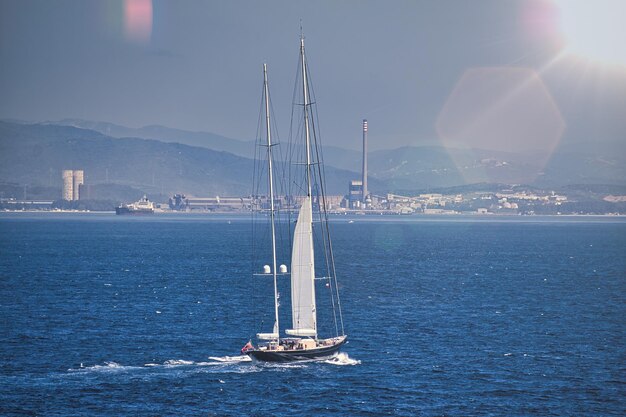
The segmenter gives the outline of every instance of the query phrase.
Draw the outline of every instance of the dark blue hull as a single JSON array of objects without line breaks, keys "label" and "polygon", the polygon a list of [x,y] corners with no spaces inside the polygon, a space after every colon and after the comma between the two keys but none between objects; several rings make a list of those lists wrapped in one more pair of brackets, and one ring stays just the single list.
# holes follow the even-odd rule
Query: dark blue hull
[{"label": "dark blue hull", "polygon": [[116,214],[119,215],[150,215],[155,213],[152,209],[148,210],[142,210],[130,209],[126,207],[116,207]]},{"label": "dark blue hull", "polygon": [[338,343],[332,346],[315,348],[316,349],[298,350],[270,351],[266,350],[250,350],[245,353],[255,360],[270,362],[287,362],[313,360],[318,360],[332,357],[339,352],[340,348],[346,343],[346,337]]}]

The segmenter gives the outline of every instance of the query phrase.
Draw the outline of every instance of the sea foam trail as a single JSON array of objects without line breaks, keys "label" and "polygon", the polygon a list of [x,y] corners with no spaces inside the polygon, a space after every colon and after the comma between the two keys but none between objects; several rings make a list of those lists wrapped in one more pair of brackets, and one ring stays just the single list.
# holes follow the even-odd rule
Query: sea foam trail
[{"label": "sea foam trail", "polygon": [[357,365],[361,364],[361,361],[350,358],[347,353],[342,353],[338,354],[332,358],[323,362],[334,365],[342,366],[351,365]]},{"label": "sea foam trail", "polygon": [[148,363],[144,364],[144,367],[163,367],[167,368],[183,366],[203,366],[216,365],[216,362],[197,362],[179,359],[170,359],[172,360],[167,360],[162,364],[152,363]]},{"label": "sea foam trail", "polygon": [[[208,358],[212,362],[197,362],[180,359],[172,359],[164,361],[162,364],[154,363],[146,363],[142,366],[127,366],[114,362],[105,362],[104,365],[94,365],[85,367],[75,368],[68,369],[68,372],[120,372],[145,368],[169,368],[183,366],[209,366],[223,364],[237,364],[245,362],[251,362],[252,360],[248,355],[241,355],[239,356],[221,356],[223,357],[212,356]],[[351,358],[345,353],[340,353],[332,358],[321,361],[324,363],[341,366],[350,365],[358,365],[362,362]],[[284,368],[296,368],[305,367],[310,362],[318,362],[315,360],[292,363],[267,363],[266,366]]]},{"label": "sea foam trail", "polygon": [[249,362],[253,360],[248,356],[246,355],[241,355],[239,356],[228,356],[218,357],[212,356],[208,358],[211,359],[211,360],[224,363],[232,363],[245,362]]},{"label": "sea foam trail", "polygon": [[68,372],[120,372],[130,370],[134,370],[146,368],[164,368],[219,365],[221,363],[233,363],[248,362],[252,360],[247,356],[236,356],[232,357],[228,356],[222,357],[209,357],[213,362],[196,362],[188,360],[178,359],[173,359],[167,360],[162,363],[146,363],[142,366],[126,366],[112,361],[106,362],[102,365],[83,366],[81,362],[80,368],[72,368],[68,369]]},{"label": "sea foam trail", "polygon": [[68,372],[116,372],[135,369],[140,368],[136,366],[127,366],[121,365],[115,362],[107,362],[103,365],[82,366],[82,363],[80,368],[72,368],[68,369]]},{"label": "sea foam trail", "polygon": [[193,361],[189,361],[180,359],[175,360],[174,359],[170,360],[165,361],[163,365],[166,366],[172,367],[173,366],[178,366],[193,365],[194,363]]}]

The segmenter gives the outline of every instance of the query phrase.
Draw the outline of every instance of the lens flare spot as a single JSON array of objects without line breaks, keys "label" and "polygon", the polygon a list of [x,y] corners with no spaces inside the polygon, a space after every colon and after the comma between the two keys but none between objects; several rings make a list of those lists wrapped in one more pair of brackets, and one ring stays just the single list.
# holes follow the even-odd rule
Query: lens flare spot
[{"label": "lens flare spot", "polygon": [[147,43],[151,40],[153,17],[153,9],[152,0],[124,0],[124,26],[126,39],[138,43]]}]

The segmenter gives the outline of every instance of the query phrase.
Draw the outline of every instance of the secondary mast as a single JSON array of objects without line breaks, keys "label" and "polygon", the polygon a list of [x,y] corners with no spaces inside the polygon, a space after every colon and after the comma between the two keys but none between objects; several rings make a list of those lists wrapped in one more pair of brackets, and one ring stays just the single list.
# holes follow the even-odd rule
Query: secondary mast
[{"label": "secondary mast", "polygon": [[271,229],[272,243],[272,267],[274,290],[275,323],[272,332],[277,340],[279,337],[279,321],[278,306],[279,302],[278,298],[277,279],[276,243],[275,230],[275,215],[274,200],[272,152],[271,131],[269,97],[269,91],[267,73],[267,64],[263,64],[264,78],[264,87],[266,122],[267,151],[268,165],[268,178],[269,186],[270,208]]}]

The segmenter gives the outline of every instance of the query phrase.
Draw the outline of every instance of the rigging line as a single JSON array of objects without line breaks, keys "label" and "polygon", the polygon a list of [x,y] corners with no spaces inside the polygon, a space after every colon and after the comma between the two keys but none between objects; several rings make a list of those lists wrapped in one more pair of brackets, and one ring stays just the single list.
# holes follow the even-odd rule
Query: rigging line
[{"label": "rigging line", "polygon": [[[314,177],[318,194],[318,214],[319,218],[324,251],[323,255],[327,270],[330,275],[335,277],[335,285],[336,283],[336,273],[334,269],[334,263],[332,270],[330,265],[329,254],[332,258],[332,246],[330,242],[330,234],[328,225],[327,204],[326,200],[323,172],[325,175],[323,164],[323,156],[321,148],[321,139],[319,136],[319,116],[315,105],[311,104],[310,109],[313,141],[315,146],[317,173]],[[336,333],[338,336],[337,314],[334,293],[332,286],[332,280],[328,279],[330,284],[331,304],[333,311],[333,319]],[[310,76],[307,66],[307,89],[309,96],[315,98]],[[326,230],[324,230],[324,222],[326,226]],[[321,195],[321,204],[319,199]]]},{"label": "rigging line", "polygon": [[[312,114],[313,136],[315,143],[315,147],[317,162],[318,177],[320,180],[320,186],[322,201],[321,208],[319,212],[320,222],[322,230],[326,225],[326,231],[322,233],[324,240],[324,257],[330,277],[334,277],[334,282],[329,278],[331,297],[331,303],[333,311],[333,317],[336,333],[338,336],[337,316],[334,292],[337,291],[337,306],[338,307],[342,330],[344,334],[342,314],[338,292],[338,288],[332,248],[332,244],[328,222],[327,206],[324,181],[325,177],[325,167],[323,161],[323,152],[319,124],[319,113],[312,108]],[[309,93],[315,101],[315,92],[311,81],[310,74],[307,78],[309,81]],[[324,213],[323,217],[324,221],[322,221],[322,213]]]},{"label": "rigging line", "polygon": [[[330,267],[333,268],[329,271],[334,280],[336,297],[337,301],[337,308],[339,312],[339,316],[342,333],[343,336],[345,333],[342,312],[337,280],[333,249],[332,246],[332,241],[330,237],[330,230],[328,222],[328,215],[326,207],[326,197],[324,192],[325,186],[323,183],[321,188],[322,192],[322,198],[324,202],[322,206],[325,220],[326,233],[328,237],[328,246],[330,261]],[[320,180],[323,182],[325,177],[325,167],[323,163],[317,166],[319,173]],[[317,136],[315,136],[315,140],[317,141]],[[320,146],[316,146],[318,150]],[[333,312],[334,310],[334,302],[333,304]],[[321,137],[320,139],[320,144],[321,146]],[[318,154],[318,161],[320,157]]]},{"label": "rigging line", "polygon": [[[274,193],[280,195],[285,196],[285,168],[283,150],[283,146],[277,146],[278,155],[275,157],[273,152],[272,155],[276,166],[274,171],[278,170],[278,174],[273,177],[278,179],[278,193]],[[274,143],[275,145],[279,145],[280,141],[277,119],[275,113],[271,96],[269,98],[269,102],[271,113],[275,116],[271,119],[274,135],[277,139]],[[281,199],[281,203],[276,210],[276,217],[280,226],[282,215],[282,197]],[[282,231],[283,228],[279,227],[278,234],[281,249],[284,246],[284,234]]]},{"label": "rigging line", "polygon": [[[323,249],[323,256],[326,267],[326,274],[324,275],[329,275],[331,272],[329,264],[328,253],[327,248],[326,234],[323,225],[322,211],[319,208],[320,204],[318,198],[318,206],[319,228],[320,229],[319,233],[316,237],[316,241]],[[338,335],[337,320],[337,315],[335,309],[335,304],[333,292],[333,288],[330,288],[331,308],[332,306],[333,313],[332,317],[336,333]],[[330,276],[325,276],[319,279],[327,280],[331,284]],[[323,200],[321,204],[324,204]]]},{"label": "rigging line", "polygon": [[279,333],[278,291],[277,286],[277,269],[276,249],[275,226],[274,195],[273,183],[272,160],[271,126],[269,88],[267,74],[267,67],[264,63],[264,88],[266,127],[267,150],[268,168],[268,182],[270,205],[270,211],[272,239],[272,262],[274,286],[275,314],[275,320],[273,332]]},{"label": "rigging line", "polygon": [[[290,123],[289,136],[288,151],[286,157],[289,159],[285,161],[285,168],[288,174],[287,179],[287,192],[289,196],[289,206],[292,207],[295,203],[294,193],[292,187],[293,183],[292,178],[294,178],[296,174],[289,161],[294,160],[296,150],[295,141],[299,131],[298,126],[294,126],[295,116],[294,118],[295,110],[295,106],[292,104],[295,103],[298,92],[298,84],[300,69],[300,58],[298,55],[298,63],[296,66],[296,75],[294,78],[294,84],[292,98],[292,103]],[[290,209],[287,216],[288,220],[288,231],[289,249],[291,250],[293,243],[291,230],[292,228],[292,210]]]},{"label": "rigging line", "polygon": [[[285,193],[285,181],[283,148],[280,144],[280,137],[278,131],[278,127],[275,116],[271,119],[273,130],[273,135],[278,139],[273,142],[272,146],[276,146],[276,150],[279,152],[277,156],[274,150],[272,153],[272,162],[275,166],[274,171],[275,188],[279,188],[275,192],[275,198],[277,195],[281,203],[275,209],[275,219],[277,219],[279,227],[277,229],[279,243],[279,247],[284,248],[285,240],[283,229],[280,225],[283,217],[282,210],[282,197]],[[271,114],[274,115],[272,98],[270,94],[269,99]]]},{"label": "rigging line", "polygon": [[[330,236],[330,230],[329,226],[327,209],[324,203],[324,213],[326,230],[328,237],[328,245],[330,261],[331,270],[330,271],[330,275],[334,281],[334,288],[336,295],[337,304],[337,308],[339,312],[339,316],[342,334],[343,336],[345,333],[344,326],[343,317],[340,298],[334,257],[334,253],[332,245],[332,240]],[[321,168],[319,166],[318,169],[321,169],[322,173],[325,177],[325,168],[324,164],[321,164]],[[334,307],[334,301],[335,297],[333,297],[333,309]],[[323,196],[324,200],[325,200],[325,195]]]},{"label": "rigging line", "polygon": [[[263,93],[261,96],[261,107],[258,114],[257,128],[254,153],[251,205],[251,230],[252,238],[250,264],[250,269],[253,274],[254,273],[257,256],[257,249],[255,244],[256,238],[259,232],[257,225],[256,218],[258,215],[255,211],[256,197],[259,193],[260,181],[256,181],[260,172],[260,149],[258,145],[261,140],[261,125],[263,101]],[[259,328],[259,320],[262,320],[261,316],[257,314],[252,314],[252,329]],[[257,289],[258,284],[252,280],[255,294],[261,293]],[[254,304],[258,306],[261,303],[255,302]],[[249,334],[251,340],[253,336]]]},{"label": "rigging line", "polygon": [[[305,146],[307,166],[307,195],[312,199],[312,183],[311,178],[312,174],[311,159],[311,137],[309,128],[309,124],[311,124],[313,140],[318,164],[319,162],[319,148],[317,139],[317,135],[315,131],[315,123],[314,106],[311,102],[310,97],[310,83],[308,67],[306,64],[306,60],[303,40],[301,40],[301,48],[303,96],[304,107],[303,107],[306,141]],[[323,179],[318,175],[322,173],[317,165],[318,177],[314,179],[316,192],[318,196],[317,203],[320,222],[322,221],[319,196],[322,195],[321,205],[325,207],[325,201],[323,189]],[[328,261],[326,251],[326,239],[328,238],[323,232],[323,225],[322,228],[322,237],[324,250],[323,254],[328,271]],[[309,119],[310,112],[313,116]]]},{"label": "rigging line", "polygon": [[[319,163],[317,165],[318,176],[320,181],[319,188],[321,199],[321,205],[318,200],[320,224],[322,231],[322,235],[324,242],[324,257],[327,270],[330,276],[335,278],[335,285],[336,283],[336,274],[334,268],[334,263],[332,270],[330,264],[332,260],[332,249],[328,220],[326,204],[326,196],[324,190],[323,163]],[[335,306],[335,299],[332,286],[332,281],[329,279],[331,283],[331,303],[333,311],[333,317],[336,333],[338,336],[337,314]],[[315,145],[316,157],[319,162],[320,158],[319,149],[321,144],[316,133],[315,124],[313,129]],[[341,317],[341,311],[338,303],[339,313]],[[323,230],[325,225],[327,230]]]}]

